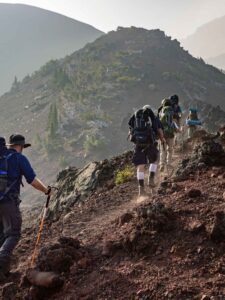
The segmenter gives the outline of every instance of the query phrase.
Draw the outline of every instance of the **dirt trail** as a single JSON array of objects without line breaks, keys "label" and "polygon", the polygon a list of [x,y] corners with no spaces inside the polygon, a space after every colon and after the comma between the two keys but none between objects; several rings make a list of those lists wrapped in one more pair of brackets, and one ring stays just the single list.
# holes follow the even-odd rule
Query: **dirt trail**
[{"label": "dirt trail", "polygon": [[[147,196],[138,198],[137,193],[138,195],[137,183],[135,178],[130,182],[120,187],[115,188],[112,194],[108,193],[102,195],[101,200],[99,200],[99,194],[92,196],[86,200],[84,204],[81,205],[71,213],[65,216],[62,222],[60,222],[61,232],[62,236],[78,237],[84,243],[96,240],[96,236],[100,236],[115,220],[125,213],[131,211],[140,204],[150,200],[154,201],[157,189],[158,189],[162,180],[170,177],[178,164],[179,160],[179,156],[176,152],[174,156],[173,169],[168,172],[157,172],[156,181],[157,185],[155,189],[151,189],[146,185],[145,189],[147,193]],[[147,181],[147,171],[146,169],[146,183]],[[96,202],[94,198],[98,198],[98,202]],[[115,201],[117,197],[120,201]],[[98,207],[100,203],[102,207]]]}]

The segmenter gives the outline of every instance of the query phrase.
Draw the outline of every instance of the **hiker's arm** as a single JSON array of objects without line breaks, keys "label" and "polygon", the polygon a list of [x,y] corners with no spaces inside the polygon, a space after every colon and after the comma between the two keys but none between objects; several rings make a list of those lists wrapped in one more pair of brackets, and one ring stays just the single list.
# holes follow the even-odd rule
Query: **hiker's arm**
[{"label": "hiker's arm", "polygon": [[35,189],[44,193],[47,194],[49,190],[48,187],[47,187],[37,178],[35,178],[31,184]]},{"label": "hiker's arm", "polygon": [[25,156],[21,154],[19,157],[19,161],[22,175],[26,178],[27,183],[30,184],[36,189],[44,193],[47,193],[49,189],[37,178],[35,173],[29,161]]}]

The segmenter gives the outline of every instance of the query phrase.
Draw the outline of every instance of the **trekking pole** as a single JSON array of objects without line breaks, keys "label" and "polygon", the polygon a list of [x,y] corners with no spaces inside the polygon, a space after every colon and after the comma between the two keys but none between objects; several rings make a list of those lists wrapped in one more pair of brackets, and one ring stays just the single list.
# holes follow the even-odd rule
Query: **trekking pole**
[{"label": "trekking pole", "polygon": [[33,267],[36,259],[37,249],[38,246],[40,241],[41,235],[42,232],[45,219],[49,205],[51,197],[51,192],[53,188],[56,189],[58,188],[52,187],[49,186],[48,189],[49,189],[47,198],[46,203],[45,205],[43,214],[41,220],[38,234],[37,239],[35,245],[34,251],[32,257],[31,263],[31,267]]}]

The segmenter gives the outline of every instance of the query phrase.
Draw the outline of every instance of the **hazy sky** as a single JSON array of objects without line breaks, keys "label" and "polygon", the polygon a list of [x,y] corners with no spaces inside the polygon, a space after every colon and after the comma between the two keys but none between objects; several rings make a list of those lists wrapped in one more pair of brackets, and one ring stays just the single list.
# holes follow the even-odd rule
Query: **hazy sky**
[{"label": "hazy sky", "polygon": [[[186,36],[194,32],[196,28],[205,23],[218,17],[225,15],[225,0],[19,0],[18,2],[32,5],[48,9],[63,14],[92,25],[106,32],[110,30],[115,29],[119,26],[131,26],[131,25],[143,27],[150,29],[153,28],[159,28],[166,31],[166,33],[174,37],[181,38]],[[4,3],[15,3],[15,0],[5,0]]]}]

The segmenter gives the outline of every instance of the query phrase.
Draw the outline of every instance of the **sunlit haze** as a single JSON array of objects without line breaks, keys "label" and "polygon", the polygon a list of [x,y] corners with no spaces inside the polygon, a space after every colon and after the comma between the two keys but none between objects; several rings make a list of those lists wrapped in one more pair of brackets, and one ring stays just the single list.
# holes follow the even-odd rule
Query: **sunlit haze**
[{"label": "sunlit haze", "polygon": [[[114,1],[106,0],[22,0],[18,2],[43,8],[57,12],[92,25],[103,31],[107,32],[120,26],[131,26],[131,25],[143,27],[150,29],[155,28],[159,28],[166,31],[166,33],[178,38],[183,38],[192,33],[201,25],[218,17],[225,15],[225,0],[169,0],[112,0]],[[4,3],[15,3],[15,0],[5,0]]]}]

